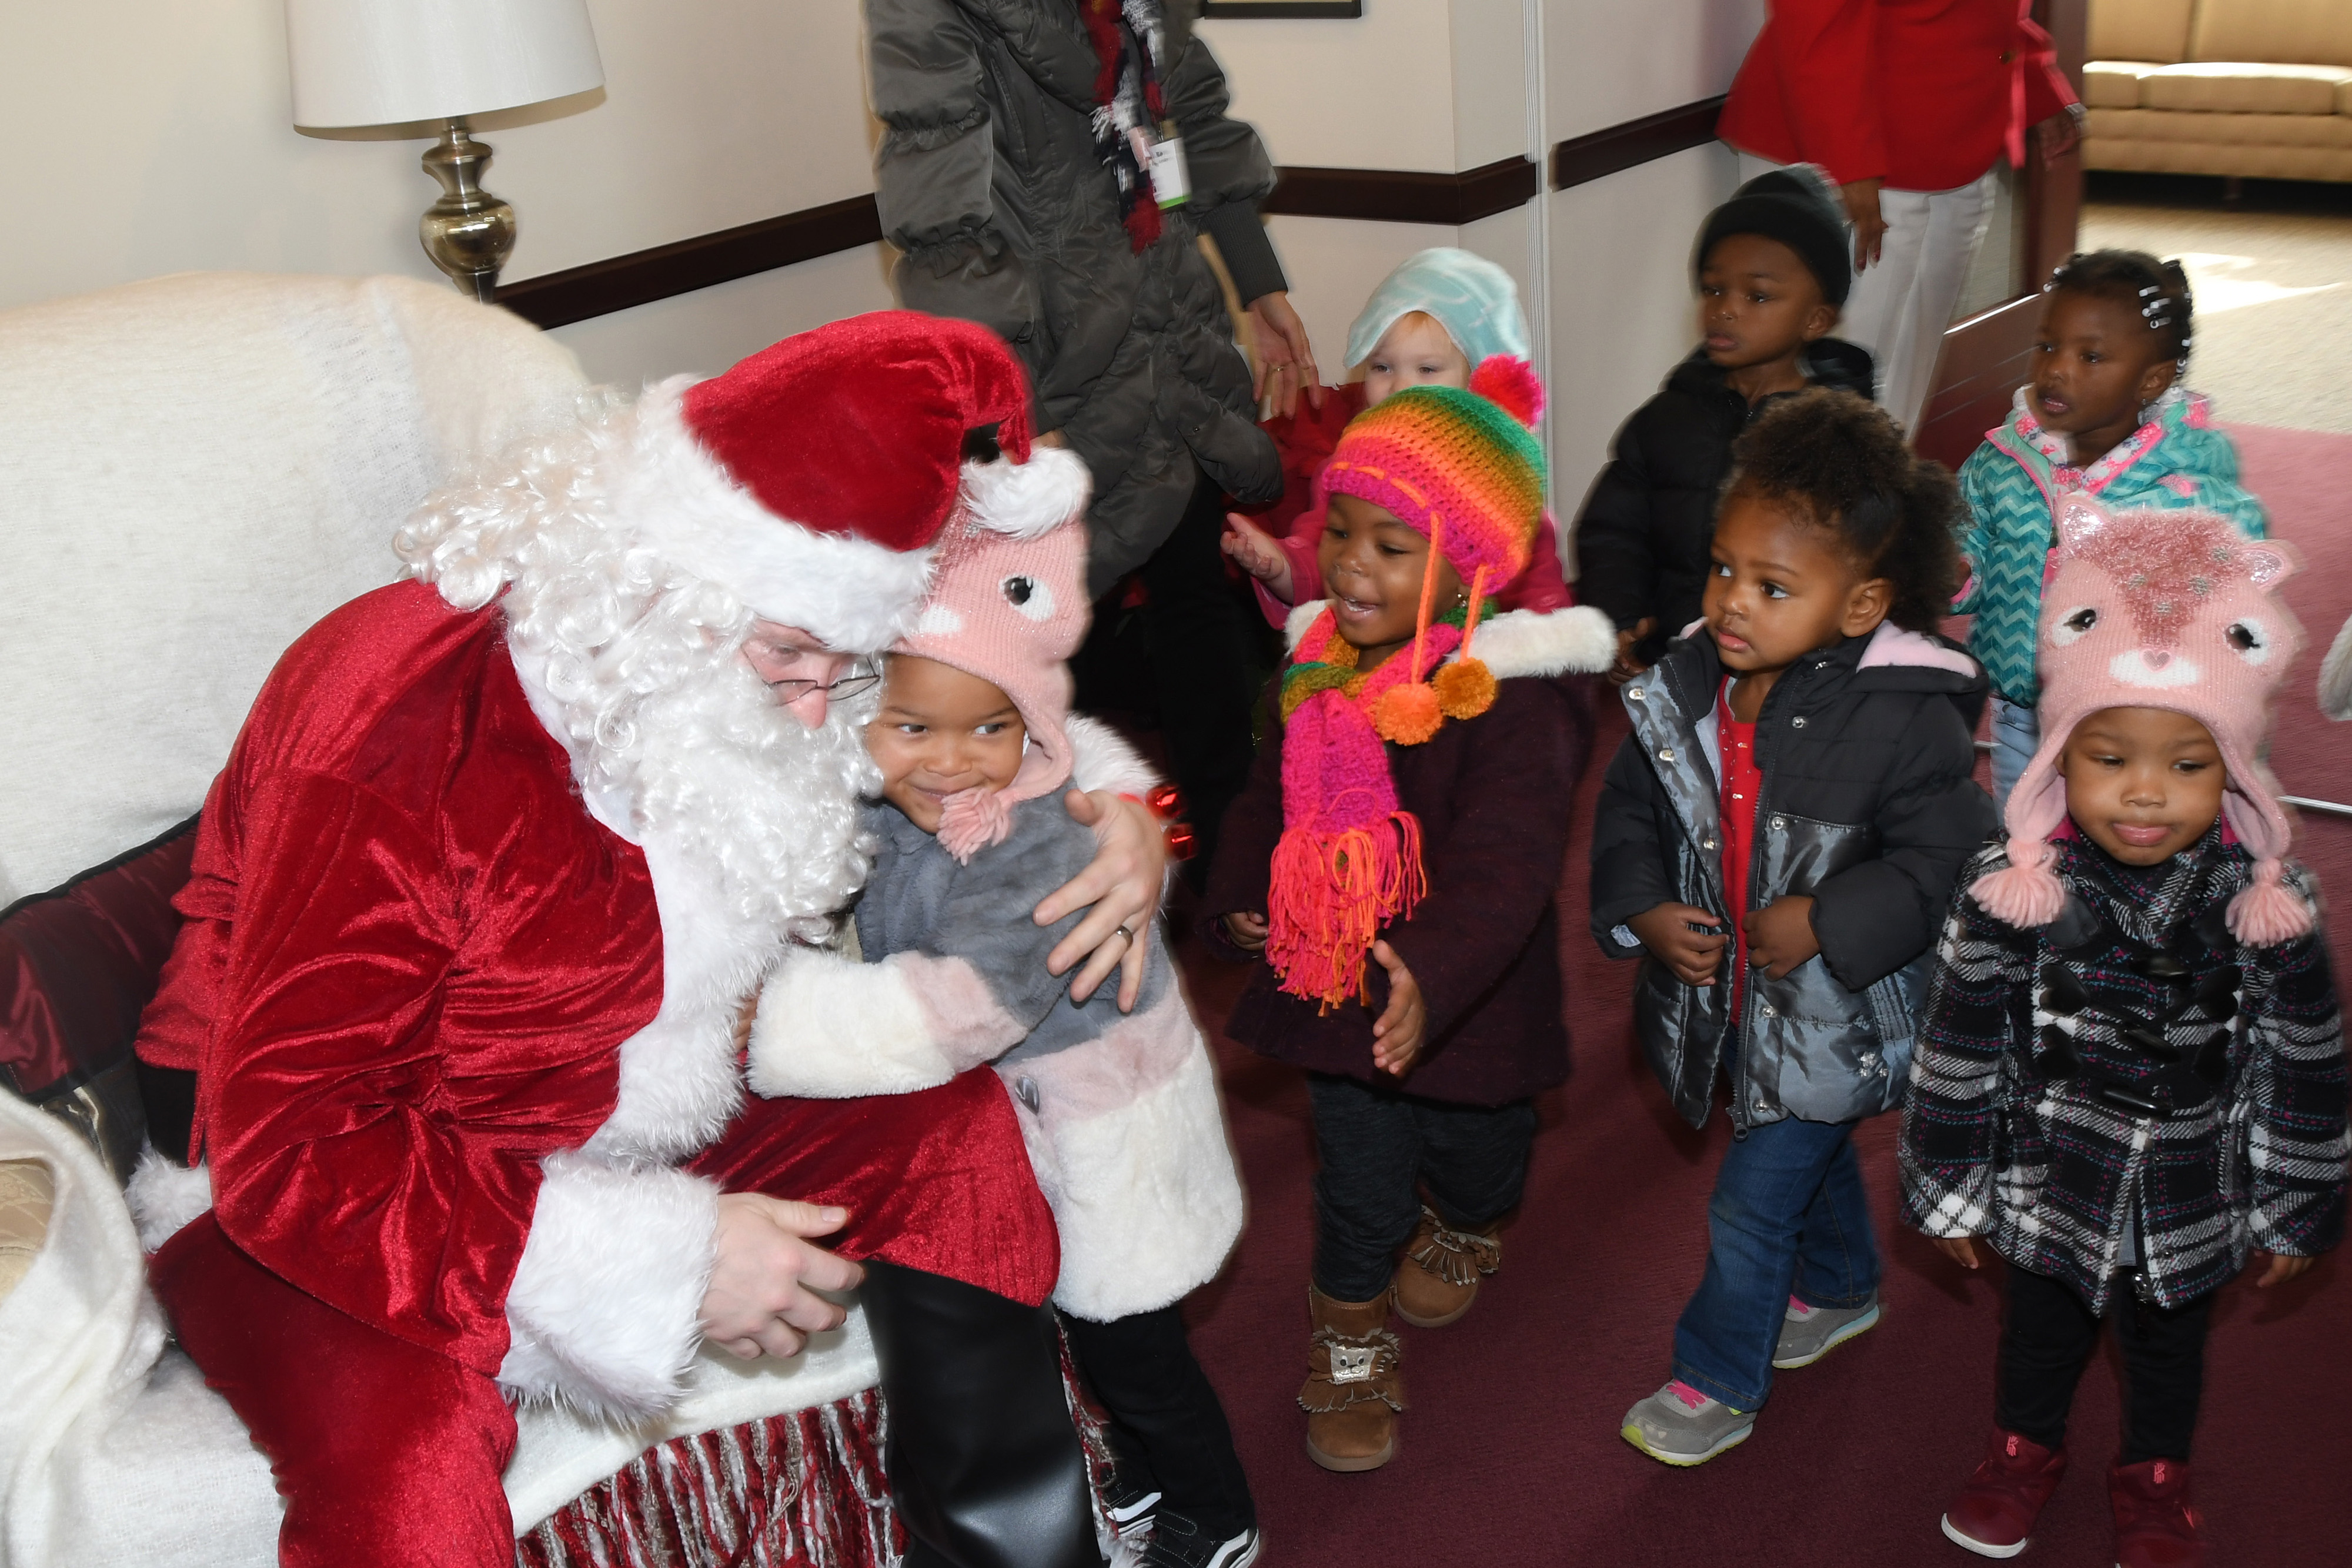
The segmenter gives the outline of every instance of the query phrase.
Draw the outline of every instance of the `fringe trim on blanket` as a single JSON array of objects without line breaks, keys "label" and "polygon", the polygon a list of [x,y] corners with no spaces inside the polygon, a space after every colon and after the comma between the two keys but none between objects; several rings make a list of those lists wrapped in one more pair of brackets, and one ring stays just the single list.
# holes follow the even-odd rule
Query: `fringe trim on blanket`
[{"label": "fringe trim on blanket", "polygon": [[878,1391],[870,1388],[834,1403],[662,1443],[576,1499],[516,1543],[518,1568],[583,1568],[620,1564],[674,1568],[896,1568],[902,1546],[881,1460],[887,1423]]}]

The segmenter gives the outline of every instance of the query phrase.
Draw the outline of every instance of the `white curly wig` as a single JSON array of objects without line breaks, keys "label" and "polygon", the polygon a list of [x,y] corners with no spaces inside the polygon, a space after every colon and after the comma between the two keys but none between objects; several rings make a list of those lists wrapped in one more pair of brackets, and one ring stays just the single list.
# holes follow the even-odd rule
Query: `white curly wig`
[{"label": "white curly wig", "polygon": [[412,575],[432,584],[454,608],[474,611],[499,598],[517,668],[534,707],[569,753],[584,798],[638,841],[658,835],[716,874],[731,915],[749,925],[806,941],[822,940],[870,868],[856,843],[856,798],[879,788],[859,733],[878,698],[833,705],[824,727],[811,731],[785,710],[739,656],[754,612],[732,593],[656,552],[661,509],[686,501],[662,482],[677,471],[663,417],[676,402],[664,387],[635,407],[590,406],[578,427],[513,448],[480,476],[433,497],[396,535],[394,547]]}]

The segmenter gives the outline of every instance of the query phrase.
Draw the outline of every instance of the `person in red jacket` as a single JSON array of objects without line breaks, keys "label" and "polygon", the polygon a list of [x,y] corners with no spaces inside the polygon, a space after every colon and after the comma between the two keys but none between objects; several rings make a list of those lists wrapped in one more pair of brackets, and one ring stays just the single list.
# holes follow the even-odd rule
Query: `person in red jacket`
[{"label": "person in red jacket", "polygon": [[[515,1403],[550,1399],[624,1422],[674,1403],[704,1341],[742,1356],[789,1355],[843,1312],[815,1292],[859,1283],[890,1413],[888,1463],[913,1563],[1091,1568],[1097,1559],[1081,1451],[1065,1405],[1050,1312],[1059,1248],[1005,1090],[984,1071],[909,1096],[829,1102],[744,1099],[738,1027],[763,973],[794,943],[822,940],[866,872],[855,817],[874,652],[912,625],[944,528],[1034,531],[1083,507],[1087,476],[1069,453],[1031,449],[1026,373],[985,328],[889,311],[790,338],[711,381],[668,381],[428,504],[394,542],[412,576],[331,612],[272,671],[204,809],[175,948],[136,1040],[142,1073],[192,1074],[193,1121],[163,1126],[130,1187],[154,1289],[183,1346],[268,1454],[286,1508],[278,1560],[290,1568],[497,1568],[516,1559],[501,1472],[516,1443]],[[1105,946],[1081,987],[1135,945],[1113,928],[1149,918],[1163,863],[1147,815],[1105,793],[1072,812],[1104,824],[1111,876],[1083,875],[1043,906],[1049,919],[1097,904],[1056,956]],[[992,432],[1003,461],[964,460],[972,430]]]},{"label": "person in red jacket", "polygon": [[[1998,160],[2022,165],[2026,130],[2062,113],[2079,116],[2075,92],[2056,68],[2049,36],[2031,19],[2032,0],[1769,0],[1769,17],[1733,83],[1717,128],[1723,141],[1763,163],[1819,163],[1839,183],[1853,229],[1857,281],[1843,311],[1843,336],[1872,352],[1879,366],[1879,401],[1902,426],[1915,432],[1930,391],[1942,339],[1990,217]],[[1762,172],[1743,163],[1742,179]]]}]

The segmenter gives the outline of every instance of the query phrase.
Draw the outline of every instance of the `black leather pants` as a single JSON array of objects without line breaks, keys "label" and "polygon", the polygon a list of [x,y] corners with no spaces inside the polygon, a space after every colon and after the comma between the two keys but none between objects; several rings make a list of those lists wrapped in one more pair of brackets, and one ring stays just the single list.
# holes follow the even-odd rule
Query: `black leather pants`
[{"label": "black leather pants", "polygon": [[1100,1568],[1083,1453],[1063,1390],[1055,1317],[1050,1307],[1029,1307],[959,1281],[869,1260],[861,1297],[877,1351],[888,1421],[886,1461],[898,1510],[910,1537],[905,1562],[912,1568]]}]

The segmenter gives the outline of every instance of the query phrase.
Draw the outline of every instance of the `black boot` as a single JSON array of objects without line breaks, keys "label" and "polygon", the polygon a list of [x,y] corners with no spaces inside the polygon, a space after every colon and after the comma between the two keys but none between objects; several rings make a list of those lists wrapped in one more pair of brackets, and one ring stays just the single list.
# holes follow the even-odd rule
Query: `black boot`
[{"label": "black boot", "polygon": [[887,1420],[887,1466],[897,1507],[910,1537],[906,1562],[911,1568],[1100,1568],[1084,1457],[1065,1396],[1054,1314],[951,1279],[869,1260],[861,1297],[877,1355]]}]

